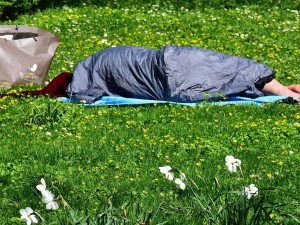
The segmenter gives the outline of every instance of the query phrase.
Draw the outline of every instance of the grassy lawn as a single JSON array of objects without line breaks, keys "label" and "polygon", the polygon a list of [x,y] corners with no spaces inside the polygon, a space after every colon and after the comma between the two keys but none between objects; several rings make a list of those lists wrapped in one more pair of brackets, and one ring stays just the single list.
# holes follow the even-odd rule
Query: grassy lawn
[{"label": "grassy lawn", "polygon": [[[44,219],[47,224],[164,224],[296,224],[299,219],[299,184],[300,114],[299,105],[269,104],[262,106],[244,106],[240,105],[193,107],[163,104],[127,107],[88,107],[60,102],[46,97],[33,98],[1,98],[0,104],[0,224],[21,224],[19,210],[29,206]],[[277,79],[285,84],[300,83],[299,62],[299,11],[284,7],[284,1],[281,6],[252,5],[221,9],[208,6],[192,9],[170,4],[118,5],[107,7],[90,6],[53,8],[22,16],[15,20],[2,23],[36,26],[61,36],[62,40],[50,68],[48,80],[65,71],[72,71],[78,62],[90,55],[109,47],[123,45],[134,45],[158,49],[167,44],[188,45],[215,50],[252,59],[266,64],[275,70]],[[36,187],[41,182],[41,178],[45,179],[47,186],[56,196],[62,196],[71,208],[64,207],[60,198],[58,210],[47,210]],[[177,179],[182,171],[186,176],[184,190],[160,172],[159,167],[170,165]],[[225,165],[225,158],[229,154],[242,161],[236,173],[230,173]],[[259,194],[249,199],[242,195],[243,187],[255,184]],[[38,88],[34,85],[9,89],[9,93]]]}]

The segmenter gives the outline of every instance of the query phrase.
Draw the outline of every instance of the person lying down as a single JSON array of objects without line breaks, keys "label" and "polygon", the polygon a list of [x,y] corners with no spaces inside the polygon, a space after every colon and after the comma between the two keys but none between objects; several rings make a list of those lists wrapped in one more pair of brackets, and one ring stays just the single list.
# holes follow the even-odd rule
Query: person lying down
[{"label": "person lying down", "polygon": [[167,45],[158,50],[134,46],[121,46],[107,49],[90,56],[79,63],[76,67],[73,74],[72,79],[66,90],[67,96],[73,100],[81,102],[91,103],[99,99],[103,96],[118,96],[132,98],[169,101],[185,103],[199,102],[208,98],[208,96],[217,97],[221,92],[224,97],[240,96],[254,98],[266,95],[276,95],[293,97],[300,99],[300,84],[284,86],[275,79],[274,73],[269,67],[262,63],[258,63],[249,59],[222,53],[207,49],[204,49],[188,46]]}]

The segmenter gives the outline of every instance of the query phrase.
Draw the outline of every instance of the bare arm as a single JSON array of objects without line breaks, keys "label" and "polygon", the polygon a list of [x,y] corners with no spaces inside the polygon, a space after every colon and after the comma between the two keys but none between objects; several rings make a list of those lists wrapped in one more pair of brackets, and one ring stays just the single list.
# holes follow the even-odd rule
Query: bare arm
[{"label": "bare arm", "polygon": [[296,98],[300,99],[300,84],[296,85],[286,86],[283,85],[275,79],[274,79],[270,82],[266,83],[262,91],[266,94],[269,94],[281,96],[287,96]]}]

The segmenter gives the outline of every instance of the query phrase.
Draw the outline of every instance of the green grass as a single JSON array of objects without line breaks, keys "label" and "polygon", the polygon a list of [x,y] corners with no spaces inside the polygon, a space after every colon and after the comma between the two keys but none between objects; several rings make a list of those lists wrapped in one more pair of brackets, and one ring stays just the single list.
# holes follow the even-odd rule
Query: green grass
[{"label": "green grass", "polygon": [[[120,221],[125,209],[129,225],[138,222],[157,224],[165,221],[169,224],[213,224],[214,210],[221,210],[217,224],[234,224],[233,220],[250,208],[247,220],[236,224],[249,224],[257,211],[261,217],[257,224],[263,224],[265,220],[286,224],[296,224],[292,217],[299,218],[299,188],[299,144],[300,120],[299,105],[270,104],[263,106],[221,106],[191,107],[172,105],[154,105],[127,107],[87,107],[59,102],[47,97],[33,98],[0,98],[0,224],[19,224],[19,209],[30,206],[44,218],[47,224],[76,224],[69,219],[89,217],[89,223],[103,224],[113,218]],[[165,44],[192,45],[250,58],[265,63],[277,72],[277,78],[285,84],[300,83],[299,64],[299,12],[291,9],[271,7],[267,8],[253,5],[225,10],[208,7],[199,9],[186,9],[171,5],[157,6],[153,5],[103,8],[82,5],[82,7],[49,9],[30,15],[25,15],[14,21],[6,21],[5,24],[21,24],[39,27],[59,35],[62,39],[50,69],[48,81],[63,71],[72,71],[78,62],[92,54],[115,45],[136,45],[153,48],[160,48]],[[60,204],[59,211],[47,211],[35,186],[45,177],[47,186],[56,196],[62,195],[72,209],[72,214]],[[188,180],[186,190],[182,190],[163,176],[157,167],[167,165],[184,172]],[[228,173],[224,159],[226,155],[232,155],[241,160],[244,177],[239,173]],[[239,194],[227,191],[239,191],[253,183],[259,188],[259,194],[248,201]],[[12,92],[35,88],[27,86],[8,90]],[[216,176],[219,186],[213,182]]]}]

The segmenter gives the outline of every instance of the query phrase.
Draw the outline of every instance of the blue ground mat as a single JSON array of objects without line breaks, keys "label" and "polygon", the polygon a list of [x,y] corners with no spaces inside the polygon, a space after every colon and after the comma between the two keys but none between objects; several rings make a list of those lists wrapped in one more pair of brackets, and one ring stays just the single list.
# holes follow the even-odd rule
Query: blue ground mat
[{"label": "blue ground mat", "polygon": [[[81,103],[77,103],[77,104],[81,104],[87,106],[102,106],[125,105],[132,105],[155,104],[159,104],[163,103],[176,104],[192,106],[203,105],[203,106],[208,104],[203,102],[197,103],[181,103],[166,101],[154,100],[150,100],[130,98],[119,97],[109,96],[105,96],[101,98],[101,99],[90,104]],[[269,103],[273,103],[279,101],[283,101],[289,103],[297,102],[297,100],[300,104],[300,101],[289,97],[283,96],[262,96],[264,97],[259,97],[254,99],[243,97],[232,97],[225,99],[227,100],[220,101],[210,102],[211,105],[217,105],[240,104],[246,105],[250,104],[254,104],[259,105]],[[60,97],[62,98],[57,98],[58,101],[65,102],[75,103],[75,102],[65,97]]]}]

